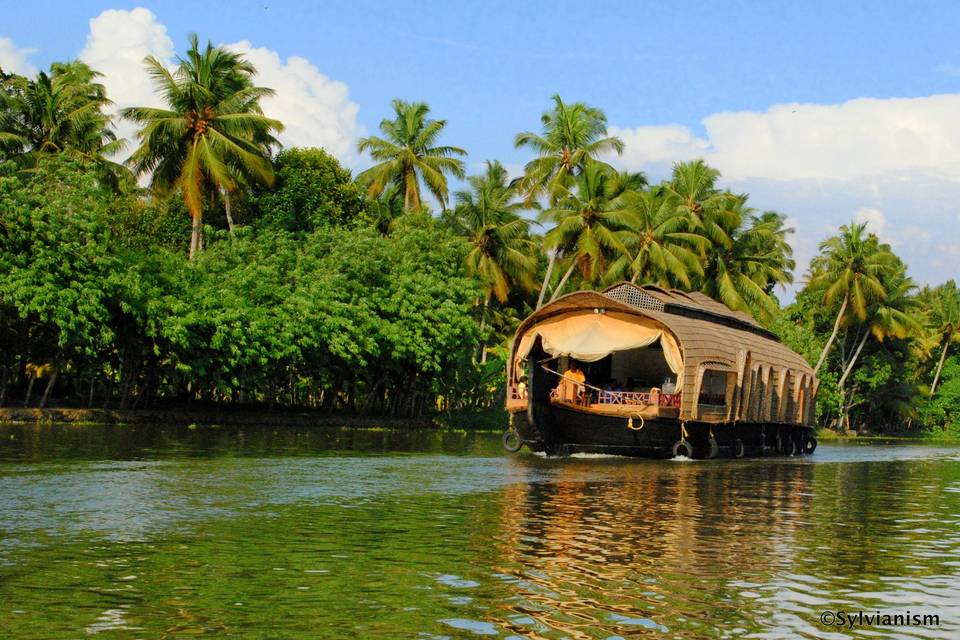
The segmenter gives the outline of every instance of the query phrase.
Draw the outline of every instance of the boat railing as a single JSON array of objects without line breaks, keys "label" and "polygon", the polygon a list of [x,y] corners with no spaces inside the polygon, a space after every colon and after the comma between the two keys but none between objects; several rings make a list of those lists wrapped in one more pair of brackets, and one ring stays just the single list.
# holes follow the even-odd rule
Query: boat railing
[{"label": "boat railing", "polygon": [[[608,405],[647,406],[653,405],[661,407],[674,408],[680,408],[680,393],[667,394],[662,392],[657,388],[653,388],[648,391],[625,391],[604,389],[569,377],[542,364],[544,370],[578,387],[575,404],[590,405],[596,404]],[[564,401],[559,386],[550,390],[550,400]]]},{"label": "boat railing", "polygon": [[680,408],[681,400],[681,393],[674,393],[670,394],[661,392],[659,395],[659,406],[669,408]]}]

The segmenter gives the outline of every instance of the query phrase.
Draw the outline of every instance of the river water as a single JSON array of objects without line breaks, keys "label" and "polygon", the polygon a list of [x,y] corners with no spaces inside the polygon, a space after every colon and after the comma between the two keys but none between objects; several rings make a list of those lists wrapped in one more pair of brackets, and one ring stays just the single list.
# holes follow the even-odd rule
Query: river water
[{"label": "river water", "polygon": [[[960,638],[960,448],[928,445],[822,445],[813,457],[679,462],[596,458],[549,459],[501,453],[497,434],[331,429],[0,426],[0,638],[174,638],[199,636],[246,638],[724,638]],[[857,612],[906,617],[910,625],[882,626],[863,619],[851,628],[835,626]],[[833,627],[821,624],[821,615],[841,613]]]}]

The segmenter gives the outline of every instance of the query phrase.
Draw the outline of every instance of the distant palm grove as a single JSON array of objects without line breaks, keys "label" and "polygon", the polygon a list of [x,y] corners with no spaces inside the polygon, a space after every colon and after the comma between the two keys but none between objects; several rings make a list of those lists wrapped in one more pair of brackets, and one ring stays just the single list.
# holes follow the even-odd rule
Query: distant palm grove
[{"label": "distant palm grove", "polygon": [[[621,279],[703,292],[738,310],[748,311],[816,366],[820,379],[818,424],[839,428],[960,434],[960,295],[953,281],[921,288],[909,278],[906,265],[866,227],[851,221],[824,242],[808,270],[796,275],[785,214],[754,207],[748,197],[719,187],[720,172],[698,159],[675,164],[669,178],[653,185],[644,174],[619,171],[611,165],[625,145],[608,133],[603,110],[554,95],[538,124],[511,142],[530,156],[522,175],[512,177],[497,160],[466,163],[467,151],[444,140],[445,123],[425,103],[396,99],[376,134],[357,142],[373,165],[355,176],[321,148],[280,148],[281,123],[264,115],[259,102],[273,90],[255,85],[256,69],[240,55],[193,39],[173,71],[152,58],[143,61],[165,106],[124,108],[117,116],[139,126],[134,140],[118,140],[110,102],[96,71],[79,62],[56,63],[33,78],[0,74],[0,407],[46,406],[179,409],[195,406],[295,407],[365,415],[409,416],[494,406],[502,400],[506,351],[518,322],[537,307],[577,289],[600,289]],[[796,277],[802,286],[794,302],[784,307],[776,295]]]}]

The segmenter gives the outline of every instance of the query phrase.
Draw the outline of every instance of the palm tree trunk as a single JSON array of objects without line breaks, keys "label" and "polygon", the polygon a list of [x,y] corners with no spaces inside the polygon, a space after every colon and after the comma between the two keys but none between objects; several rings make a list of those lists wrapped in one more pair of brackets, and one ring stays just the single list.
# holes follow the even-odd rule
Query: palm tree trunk
[{"label": "palm tree trunk", "polygon": [[36,376],[32,374],[29,375],[29,380],[25,396],[24,403],[25,408],[29,406],[31,396],[33,387],[36,380]]},{"label": "palm tree trunk", "polygon": [[814,369],[814,375],[817,374],[824,362],[836,338],[842,318],[848,303],[848,295],[845,295],[844,299],[835,321],[832,332],[826,344]]},{"label": "palm tree trunk", "polygon": [[948,349],[950,342],[949,335],[948,338],[945,342],[938,364],[933,382],[930,393],[932,397],[935,392]]},{"label": "palm tree trunk", "polygon": [[200,220],[198,215],[194,215],[192,218],[192,230],[189,258],[192,262],[199,250],[199,244]]},{"label": "palm tree trunk", "polygon": [[854,367],[870,334],[869,329],[864,329],[864,334],[849,362],[845,368],[841,377],[838,383],[838,387],[842,389],[848,376]]},{"label": "palm tree trunk", "polygon": [[575,259],[571,264],[569,268],[562,278],[557,287],[554,291],[551,297],[551,302],[555,300],[560,294],[565,286],[567,281],[572,274],[577,265]]},{"label": "palm tree trunk", "polygon": [[234,238],[234,226],[231,208],[231,198],[229,190],[224,188],[222,191],[226,218],[230,236]]},{"label": "palm tree trunk", "polygon": [[553,250],[550,254],[548,265],[537,303],[537,309],[542,307],[546,292],[557,258],[557,252]]},{"label": "palm tree trunk", "polygon": [[[480,314],[482,314],[481,321],[481,337],[485,328],[486,318],[486,312],[488,307],[489,295],[484,301],[484,304]],[[484,365],[487,361],[487,345],[485,339],[481,343],[481,348],[480,363]]]},{"label": "palm tree trunk", "polygon": [[39,408],[45,408],[47,403],[49,399],[50,394],[54,386],[58,376],[58,370],[54,369],[50,375],[48,382],[39,404]]},{"label": "palm tree trunk", "polygon": [[[486,313],[490,296],[489,292],[485,297],[482,304],[480,314],[481,318],[479,328],[480,346],[481,358],[480,363],[486,363],[486,348],[483,334],[485,329],[486,321]],[[473,356],[474,362],[476,364],[476,351]]]}]

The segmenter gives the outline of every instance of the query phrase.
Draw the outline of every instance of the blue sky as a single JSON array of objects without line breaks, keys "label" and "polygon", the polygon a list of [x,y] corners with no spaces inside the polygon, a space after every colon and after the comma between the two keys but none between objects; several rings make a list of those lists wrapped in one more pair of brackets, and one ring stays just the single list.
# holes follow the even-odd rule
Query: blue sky
[{"label": "blue sky", "polygon": [[[449,120],[446,141],[468,149],[472,168],[487,158],[499,158],[515,170],[529,157],[511,146],[516,131],[535,129],[552,93],[600,106],[629,147],[619,163],[661,179],[673,161],[703,155],[724,173],[727,187],[752,193],[753,206],[785,212],[797,228],[797,256],[805,263],[825,235],[850,218],[866,220],[906,258],[918,280],[931,282],[958,276],[960,208],[960,40],[956,36],[960,7],[957,3],[673,2],[668,3],[500,2],[284,2],[29,2],[6,3],[0,31],[0,65],[27,71],[79,55],[105,69],[113,95],[135,101],[132,62],[147,53],[181,52],[190,31],[216,43],[237,44],[265,65],[264,83],[290,94],[274,108],[293,122],[287,144],[325,144],[356,169],[364,164],[350,149],[358,136],[375,131],[393,97],[427,100],[436,116]],[[150,12],[127,13],[141,6]]]}]

